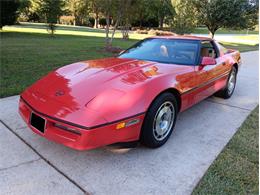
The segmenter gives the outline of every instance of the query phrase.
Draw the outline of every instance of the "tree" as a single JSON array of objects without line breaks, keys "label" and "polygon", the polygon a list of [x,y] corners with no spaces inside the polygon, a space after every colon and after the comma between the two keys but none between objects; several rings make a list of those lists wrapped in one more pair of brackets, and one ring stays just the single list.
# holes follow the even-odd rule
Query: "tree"
[{"label": "tree", "polygon": [[256,25],[258,17],[258,1],[256,0],[198,0],[193,0],[193,4],[197,11],[198,15],[198,19],[200,23],[205,25],[208,29],[211,37],[214,37],[215,32],[220,28],[224,27],[232,29],[243,29],[250,28],[255,25]]},{"label": "tree", "polygon": [[106,46],[107,49],[112,46],[112,43],[116,27],[117,26],[114,26],[114,30],[110,39],[109,34],[109,30],[111,18],[114,13],[115,9],[115,3],[117,4],[118,2],[114,0],[104,0],[100,1],[101,5],[100,3],[101,12],[105,15],[106,22],[106,26],[105,30],[106,36],[105,40]]},{"label": "tree", "polygon": [[53,35],[55,31],[57,20],[58,22],[59,15],[60,17],[62,13],[62,9],[64,6],[64,2],[61,0],[38,0],[40,10],[39,10],[45,17],[45,21],[48,25],[47,26],[48,33],[49,31],[51,35]]},{"label": "tree", "polygon": [[150,27],[158,27],[158,7],[160,7],[159,2],[159,0],[135,0],[134,5],[135,5],[134,12],[132,13],[134,18],[133,23],[133,24],[137,26],[139,23],[139,27],[142,28],[143,26]]},{"label": "tree", "polygon": [[94,28],[98,28],[99,20],[99,14],[100,14],[103,1],[104,0],[90,0],[89,2],[91,11],[94,13],[94,17],[95,21],[94,24]]},{"label": "tree", "polygon": [[168,19],[173,18],[174,14],[174,9],[172,5],[171,0],[156,0],[154,4],[152,5],[155,5],[158,12],[157,15],[158,13],[159,27],[159,28],[163,28],[163,24],[165,23],[165,19]]},{"label": "tree", "polygon": [[118,9],[119,11],[117,15],[118,19],[117,20],[118,23],[121,28],[122,38],[124,39],[128,39],[129,37],[129,35],[128,34],[130,29],[131,23],[133,19],[133,14],[131,14],[135,11],[135,7],[136,3],[134,0],[121,0],[121,4],[120,4]]},{"label": "tree", "polygon": [[[123,38],[127,38],[128,36],[128,32],[130,24],[130,20],[132,7],[132,0],[100,0],[95,2],[97,6],[99,3],[99,13],[105,16],[105,26],[106,24],[105,31],[106,35],[105,42],[105,48],[108,50],[112,49],[112,44],[116,30],[120,24],[123,27],[122,32]],[[113,29],[111,32],[110,29],[110,25],[113,25]]]},{"label": "tree", "polygon": [[28,21],[30,10],[29,10],[31,6],[31,1],[29,0],[22,0],[24,1],[20,1],[20,4],[18,9],[19,11],[19,16],[18,20],[21,21]]},{"label": "tree", "polygon": [[45,22],[44,18],[46,17],[41,13],[40,12],[40,4],[39,0],[20,0],[19,13],[20,13],[19,18],[19,20],[24,21],[41,22]]},{"label": "tree", "polygon": [[196,11],[195,11],[193,6],[190,1],[191,0],[175,0],[174,2],[173,0],[174,12],[174,17],[172,25],[174,32],[178,33],[179,34],[190,33],[196,25]]},{"label": "tree", "polygon": [[1,13],[0,28],[1,30],[3,26],[7,25],[11,25],[15,23],[18,16],[18,12],[19,4],[20,4],[18,0],[2,0],[1,2],[0,0]]},{"label": "tree", "polygon": [[246,6],[245,17],[244,15],[246,23],[245,28],[250,29],[255,29],[256,25],[258,24],[259,12],[259,1],[257,0],[249,0],[249,4],[248,2]]},{"label": "tree", "polygon": [[[115,32],[119,24],[122,17],[122,13],[124,9],[122,9],[125,2],[130,0],[99,0],[98,3],[100,3],[100,13],[101,13],[105,16],[106,24],[105,31],[106,35],[105,42],[105,48],[108,50],[110,50],[112,46],[112,42],[115,34]],[[113,29],[111,35],[110,37],[110,31],[109,29],[111,24],[113,24]]]},{"label": "tree", "polygon": [[82,25],[83,23],[84,18],[86,18],[88,14],[88,1],[84,0],[67,0],[66,3],[66,7],[69,12],[74,18],[73,24],[76,25]]}]

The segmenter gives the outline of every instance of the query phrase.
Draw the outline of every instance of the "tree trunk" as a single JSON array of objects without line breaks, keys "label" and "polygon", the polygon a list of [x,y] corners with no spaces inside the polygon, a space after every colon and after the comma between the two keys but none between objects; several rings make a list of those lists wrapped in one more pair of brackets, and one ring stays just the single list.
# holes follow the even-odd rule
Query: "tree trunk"
[{"label": "tree trunk", "polygon": [[159,20],[159,28],[162,29],[163,27],[164,18],[162,17],[160,17]]},{"label": "tree trunk", "polygon": [[209,31],[209,36],[213,39],[216,31],[221,27],[217,26],[212,26],[206,25]]},{"label": "tree trunk", "polygon": [[140,29],[142,29],[143,21],[143,17],[141,16],[138,18],[140,19],[139,24]]},{"label": "tree trunk", "polygon": [[123,25],[122,33],[122,37],[125,41],[126,40],[129,38],[128,31],[129,33],[129,26],[127,23],[124,27]]},{"label": "tree trunk", "polygon": [[212,38],[213,39],[216,31],[214,30],[209,30],[209,34],[210,38]]},{"label": "tree trunk", "polygon": [[109,48],[111,46],[109,38],[109,24],[110,20],[109,19],[109,15],[107,15],[106,18],[106,29],[105,27],[106,35],[106,48]]},{"label": "tree trunk", "polygon": [[98,13],[96,11],[95,18],[94,28],[98,28],[99,18]]},{"label": "tree trunk", "polygon": [[112,43],[114,36],[115,32],[119,23],[119,20],[121,19],[118,18],[114,26],[114,27],[110,40],[110,44],[112,47]]},{"label": "tree trunk", "polygon": [[77,14],[73,13],[73,17],[74,17],[73,21],[73,25],[76,26],[76,15]]}]

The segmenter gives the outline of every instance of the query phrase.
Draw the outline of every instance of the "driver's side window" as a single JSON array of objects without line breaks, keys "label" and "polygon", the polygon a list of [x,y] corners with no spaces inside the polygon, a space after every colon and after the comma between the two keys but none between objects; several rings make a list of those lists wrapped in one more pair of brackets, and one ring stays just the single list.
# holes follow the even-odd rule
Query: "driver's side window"
[{"label": "driver's side window", "polygon": [[210,41],[202,41],[201,44],[201,51],[200,53],[201,57],[208,57],[217,58],[217,53],[214,47]]}]

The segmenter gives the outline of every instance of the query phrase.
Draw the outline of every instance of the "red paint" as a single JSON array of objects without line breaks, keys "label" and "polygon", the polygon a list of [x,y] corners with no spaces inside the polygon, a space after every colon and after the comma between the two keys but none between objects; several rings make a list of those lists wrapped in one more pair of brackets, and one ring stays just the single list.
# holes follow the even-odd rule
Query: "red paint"
[{"label": "red paint", "polygon": [[[148,108],[157,95],[168,89],[173,89],[177,90],[181,98],[180,112],[211,95],[220,89],[224,87],[230,70],[234,63],[239,63],[240,59],[239,52],[233,51],[216,59],[216,65],[200,66],[191,66],[168,64],[128,59],[112,58],[85,61],[76,63],[62,67],[50,73],[35,83],[24,91],[21,96],[26,102],[21,99],[19,107],[20,113],[27,124],[34,132],[54,141],[79,150],[89,149],[118,142],[122,142],[138,140],[143,119]],[[32,109],[39,115],[43,117],[47,120],[47,126],[44,134],[31,127],[29,120]],[[117,130],[115,127],[119,122],[113,123],[116,121],[133,116],[139,114],[141,114],[131,119],[140,119],[139,123],[129,127]],[[80,133],[81,135],[69,132],[54,126],[55,122],[73,129]],[[204,40],[204,38],[182,36],[181,38],[189,39]],[[164,37],[169,39],[174,37]],[[77,124],[76,128],[73,124]],[[129,121],[129,119],[123,121]]]},{"label": "red paint", "polygon": [[203,57],[202,60],[201,65],[203,66],[212,65],[216,65],[216,61],[215,58],[209,57]]}]

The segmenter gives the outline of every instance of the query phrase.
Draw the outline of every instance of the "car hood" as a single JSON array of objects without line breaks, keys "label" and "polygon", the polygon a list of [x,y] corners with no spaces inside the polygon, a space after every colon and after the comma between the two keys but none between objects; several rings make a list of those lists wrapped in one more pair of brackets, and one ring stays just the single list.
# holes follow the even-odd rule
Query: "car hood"
[{"label": "car hood", "polygon": [[72,105],[73,101],[76,108],[80,108],[96,96],[102,92],[112,88],[118,91],[123,91],[135,85],[139,84],[153,75],[143,74],[143,69],[146,69],[154,64],[153,62],[149,62],[130,59],[108,58],[106,59],[94,60],[79,62],[62,67],[50,73],[31,86],[28,90],[32,92],[36,92],[46,97],[50,97],[54,100]]},{"label": "car hood", "polygon": [[[132,91],[137,96],[142,93],[136,93],[136,90],[154,78],[175,72],[179,72],[182,70],[182,66],[174,65],[163,65],[154,62],[130,59],[112,58],[107,58],[105,59],[84,61],[68,65],[60,68],[50,73],[35,83],[25,91],[22,95],[33,107],[41,108],[41,112],[61,118],[68,117],[67,115],[78,112],[78,115],[74,114],[73,117],[80,117],[83,112],[95,112],[90,115],[94,115],[105,105],[99,104],[105,100],[107,104],[117,101],[119,98]],[[97,118],[93,118],[94,123],[98,123]],[[70,117],[69,120],[73,120]]]}]

